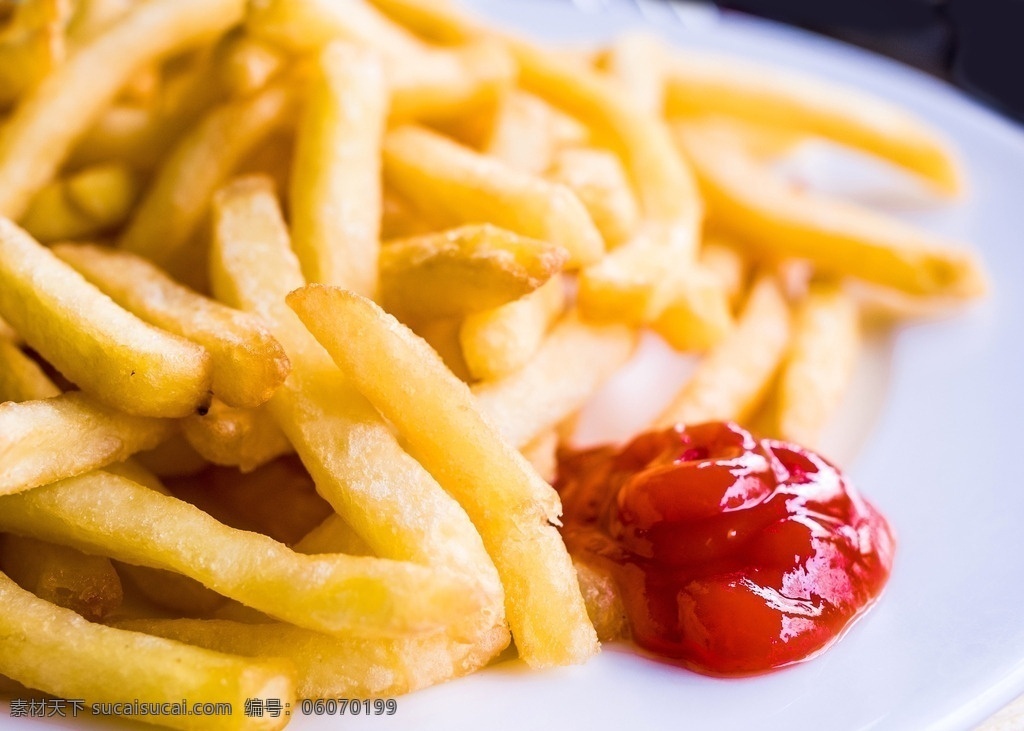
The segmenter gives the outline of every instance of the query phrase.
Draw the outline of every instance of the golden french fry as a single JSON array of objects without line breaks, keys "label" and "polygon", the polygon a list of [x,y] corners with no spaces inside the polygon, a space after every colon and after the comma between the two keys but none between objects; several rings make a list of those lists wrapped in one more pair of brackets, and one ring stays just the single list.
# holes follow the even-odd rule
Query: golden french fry
[{"label": "golden french fry", "polygon": [[879,155],[924,177],[945,194],[954,194],[962,188],[962,177],[951,146],[940,134],[909,113],[883,100],[861,92],[780,68],[772,69],[762,64],[714,54],[674,50],[667,61],[666,111],[670,116],[720,114],[827,138]]},{"label": "golden french fry", "polygon": [[195,450],[212,464],[238,467],[241,472],[247,473],[282,455],[293,452],[292,445],[265,408],[245,409],[228,406],[215,398],[205,414],[188,416],[182,423],[182,433]]},{"label": "golden french fry", "polygon": [[828,283],[812,283],[809,292],[796,309],[791,343],[776,386],[774,431],[783,439],[811,447],[817,443],[820,431],[839,404],[853,372],[859,343],[859,322],[857,306],[837,285]]},{"label": "golden french fry", "polygon": [[459,334],[462,321],[458,318],[437,318],[424,321],[410,321],[409,326],[435,350],[452,373],[461,380],[468,382],[471,378],[463,354],[459,338]]},{"label": "golden french fry", "polygon": [[318,53],[315,73],[301,114],[291,180],[290,202],[293,244],[308,281],[336,284],[374,297],[378,283],[377,261],[379,249],[381,210],[381,146],[387,114],[387,91],[380,62],[371,51],[333,42]]},{"label": "golden french fry", "polygon": [[129,168],[117,163],[95,166],[77,172],[67,178],[56,180],[43,187],[32,201],[21,222],[26,231],[41,241],[48,242],[99,235],[117,227],[125,221],[138,195],[138,184],[135,176]]},{"label": "golden french fry", "polygon": [[[507,593],[506,609],[520,656],[531,666],[561,665],[585,660],[597,651],[597,640],[587,618],[569,557],[553,524],[561,510],[556,494],[478,412],[468,388],[451,374],[431,348],[370,301],[355,294],[321,285],[309,285],[288,295],[288,303],[368,399],[396,426],[416,456],[459,501],[474,521],[496,565]],[[432,413],[434,421],[429,426],[413,414]]]},{"label": "golden french fry", "polygon": [[125,309],[157,327],[189,339],[204,347],[209,354],[212,368],[212,392],[230,406],[253,408],[265,402],[284,380],[290,367],[283,349],[258,318],[202,296],[179,284],[150,262],[132,254],[94,245],[63,244],[53,247],[52,251]]},{"label": "golden french fry", "polygon": [[386,240],[421,235],[436,230],[415,208],[390,189],[385,188],[383,193],[382,210],[381,237]]},{"label": "golden french fry", "polygon": [[628,630],[625,611],[619,590],[612,577],[596,568],[575,559],[574,564],[589,617],[594,626],[599,638],[603,642],[610,642],[624,637]]},{"label": "golden french fry", "polygon": [[637,342],[635,331],[620,325],[595,325],[581,321],[573,311],[555,325],[532,359],[520,369],[498,380],[478,383],[473,388],[476,406],[484,413],[510,443],[521,448],[546,430],[556,427],[560,422],[581,408],[598,387],[628,360]]},{"label": "golden french fry", "polygon": [[723,287],[730,302],[734,303],[743,290],[747,272],[747,266],[742,256],[735,246],[720,238],[706,238],[702,243],[698,259],[703,269],[717,278]]},{"label": "golden french fry", "polygon": [[276,128],[283,124],[292,108],[292,92],[280,83],[267,88],[250,97],[225,103],[211,110],[195,128],[183,138],[165,160],[119,241],[122,248],[150,259],[183,281],[201,281],[206,267],[197,267],[188,245],[206,215],[214,191],[223,184],[250,151]]},{"label": "golden french fry", "polygon": [[511,168],[496,160],[477,153],[425,128],[405,126],[389,132],[384,144],[384,173],[389,184],[424,214],[447,226],[465,223],[490,223],[528,237],[539,239],[565,248],[569,253],[569,266],[578,266],[595,260],[604,248],[601,237],[582,204],[567,188]]},{"label": "golden french fry", "polygon": [[2,551],[0,555],[0,569],[11,579],[40,598],[73,611],[91,621],[98,621],[120,606],[123,595],[120,580],[109,559],[88,555],[67,547],[19,536],[7,535],[2,538]]},{"label": "golden french fry", "polygon": [[148,633],[215,650],[268,658],[279,657],[289,660],[298,670],[297,693],[303,698],[375,698],[381,700],[429,686],[476,670],[508,644],[507,633],[496,632],[474,645],[456,642],[442,635],[419,638],[368,641],[355,638],[337,638],[282,624],[259,624],[235,622],[228,620],[178,620],[138,619],[119,622],[118,627]]},{"label": "golden french fry", "polygon": [[153,449],[136,455],[134,459],[147,470],[162,478],[176,477],[193,475],[207,467],[210,463],[195,451],[181,433],[177,433]]},{"label": "golden french fry", "polygon": [[788,305],[777,283],[769,276],[762,276],[753,286],[735,328],[699,362],[694,374],[654,423],[655,429],[678,424],[695,424],[710,421],[744,420],[758,404],[768,389],[785,352],[791,328]]},{"label": "golden french fry", "polygon": [[18,402],[50,398],[58,395],[60,391],[45,374],[41,367],[33,360],[22,352],[18,346],[6,338],[0,337],[0,403],[7,401]]},{"label": "golden french fry", "polygon": [[609,44],[601,63],[603,68],[632,99],[634,105],[648,114],[661,115],[664,106],[666,67],[666,50],[658,37],[648,33],[638,32],[627,32],[618,36]]},{"label": "golden french fry", "polygon": [[220,193],[216,204],[216,223],[211,262],[214,291],[225,302],[264,316],[293,361],[293,373],[270,401],[269,408],[311,474],[318,491],[373,550],[375,555],[445,568],[468,581],[484,602],[478,613],[461,617],[466,634],[477,632],[482,637],[490,636],[496,627],[505,632],[502,609],[504,594],[495,569],[475,528],[463,510],[399,444],[390,427],[375,410],[342,376],[323,350],[283,301],[287,293],[304,284],[277,201],[266,179],[240,179]]},{"label": "golden french fry", "polygon": [[617,156],[610,152],[593,148],[569,148],[555,153],[550,169],[545,173],[549,179],[567,186],[576,194],[587,209],[592,219],[611,249],[626,241],[635,233],[639,220],[639,209],[625,172]]},{"label": "golden french fry", "polygon": [[59,371],[89,393],[122,410],[139,415],[179,417],[191,413],[209,400],[210,357],[202,347],[151,326],[119,307],[75,271],[9,221],[0,219],[0,315],[13,325],[28,343]]},{"label": "golden french fry", "polygon": [[512,89],[501,96],[483,149],[485,153],[500,160],[507,165],[535,175],[543,174],[551,164],[558,144],[561,140],[556,137],[557,114],[553,107],[537,97],[517,89]]},{"label": "golden french fry", "polygon": [[815,266],[838,275],[852,276],[914,294],[941,297],[975,297],[985,292],[984,274],[976,256],[909,225],[858,206],[793,188],[775,177],[742,150],[742,141],[727,126],[711,121],[676,124],[677,138],[697,171],[712,220],[734,234],[738,241],[765,255],[809,259]]},{"label": "golden french fry", "polygon": [[492,380],[511,374],[525,365],[541,345],[550,328],[562,313],[565,305],[564,283],[560,277],[554,277],[535,291],[514,301],[493,309],[470,314],[462,321],[458,335],[461,353],[468,371],[476,380]]},{"label": "golden french fry", "polygon": [[0,31],[0,108],[11,106],[63,61],[65,56],[65,43],[61,3],[51,0],[28,0],[7,8],[10,18],[5,18]]},{"label": "golden french fry", "polygon": [[241,29],[235,29],[224,36],[215,51],[216,55],[214,62],[217,69],[219,86],[225,90],[229,96],[242,97],[256,92],[263,87],[285,67],[287,61],[284,55],[274,46],[244,33]]},{"label": "golden french fry", "polygon": [[453,618],[477,611],[480,601],[469,585],[450,575],[405,562],[334,554],[316,557],[297,554],[268,537],[229,528],[189,504],[141,486],[117,475],[100,471],[1,499],[0,524],[6,531],[42,538],[130,563],[175,570],[231,598],[289,622],[328,633],[352,632],[362,636],[398,636],[446,628]]},{"label": "golden french fry", "polygon": [[51,398],[13,403],[0,403],[0,461],[6,466],[0,478],[0,495],[26,490],[84,473],[124,459],[136,452],[153,448],[172,434],[175,427],[171,421],[125,414],[101,404],[84,393],[69,392]]},{"label": "golden french fry", "polygon": [[147,566],[137,566],[117,561],[117,571],[126,581],[129,586],[158,607],[189,616],[207,616],[228,602],[227,598],[206,587],[196,580],[175,572]]},{"label": "golden french fry", "polygon": [[[279,660],[244,659],[151,636],[92,623],[69,610],[60,608],[23,590],[0,573],[0,633],[5,637],[4,652],[0,654],[0,672],[30,687],[64,698],[81,699],[86,704],[126,704],[126,698],[160,707],[164,704],[205,704],[225,710],[223,714],[187,715],[192,706],[181,708],[182,715],[160,715],[161,722],[172,727],[191,730],[212,729],[251,731],[282,728],[288,717],[250,717],[241,711],[249,699],[294,701],[294,668]],[[135,715],[135,719],[154,720],[152,715]]]},{"label": "golden french fry", "polygon": [[243,0],[157,0],[137,5],[108,31],[82,47],[24,98],[0,131],[0,214],[16,219],[24,212],[35,194],[52,179],[77,139],[99,115],[137,68],[226,28],[241,19]]},{"label": "golden french fry", "polygon": [[483,31],[481,27],[462,14],[458,7],[449,0],[369,0],[373,5],[392,18],[421,36],[442,44],[462,43],[479,37]]},{"label": "golden french fry", "polygon": [[67,29],[69,36],[74,43],[80,45],[90,40],[120,19],[131,9],[136,0],[76,0],[74,12]]},{"label": "golden french fry", "polygon": [[319,525],[306,534],[294,547],[297,552],[309,554],[328,553],[343,553],[351,555],[374,555],[372,550],[338,514],[332,513]]},{"label": "golden french fry", "polygon": [[468,225],[438,233],[390,242],[380,251],[381,301],[388,310],[415,318],[454,317],[501,306],[535,290],[561,271],[569,258],[565,249],[489,225]]},{"label": "golden french fry", "polygon": [[553,483],[557,473],[557,450],[559,443],[559,433],[555,427],[539,434],[527,444],[521,448],[521,452],[537,473],[547,482]]}]

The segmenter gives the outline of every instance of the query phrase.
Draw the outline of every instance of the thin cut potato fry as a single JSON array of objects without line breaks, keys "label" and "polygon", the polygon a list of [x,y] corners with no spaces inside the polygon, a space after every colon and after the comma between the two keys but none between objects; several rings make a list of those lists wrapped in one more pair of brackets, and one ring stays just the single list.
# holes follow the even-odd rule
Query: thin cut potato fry
[{"label": "thin cut potato fry", "polygon": [[763,276],[753,285],[736,327],[698,365],[693,375],[658,418],[652,427],[662,428],[680,424],[694,424],[718,420],[734,420],[742,422],[753,411],[769,388],[773,377],[785,353],[791,329],[789,308],[778,284],[769,276]]},{"label": "thin cut potato fry", "polygon": [[451,0],[369,0],[372,4],[393,19],[412,30],[419,35],[441,44],[454,44],[463,43],[480,37],[484,32],[483,28],[465,16]]},{"label": "thin cut potato fry", "polygon": [[427,129],[410,125],[391,130],[384,140],[384,171],[387,182],[425,215],[449,226],[464,223],[490,223],[528,237],[535,238],[563,247],[569,252],[569,266],[575,267],[596,260],[604,248],[600,235],[580,201],[567,188],[508,167],[496,160],[477,153]]},{"label": "thin cut potato fry", "polygon": [[0,214],[16,219],[24,212],[34,195],[54,177],[76,140],[101,113],[137,68],[224,29],[241,19],[243,0],[154,0],[136,6],[109,31],[82,47],[24,98],[0,131]]},{"label": "thin cut potato fry", "polygon": [[472,377],[467,368],[459,339],[459,333],[462,322],[461,318],[451,317],[449,318],[437,318],[424,321],[410,320],[408,325],[436,351],[450,371],[459,379],[468,382]]},{"label": "thin cut potato fry", "polygon": [[485,153],[500,160],[510,166],[532,174],[542,175],[551,164],[557,146],[555,109],[535,96],[514,88],[500,97],[484,148]]},{"label": "thin cut potato fry", "polygon": [[554,427],[581,408],[598,387],[629,359],[637,342],[637,334],[623,325],[596,325],[581,321],[575,312],[571,312],[556,324],[533,358],[522,368],[498,380],[481,382],[472,387],[476,406],[498,429],[509,442],[518,448],[522,448],[545,431]]},{"label": "thin cut potato fry", "polygon": [[788,353],[781,370],[775,393],[775,433],[785,440],[815,448],[822,428],[838,406],[852,375],[860,339],[857,305],[836,284],[815,282],[796,309],[793,333]]},{"label": "thin cut potato fry", "polygon": [[382,209],[381,236],[385,240],[409,237],[425,234],[434,230],[433,226],[410,204],[393,191],[386,187],[383,192]]},{"label": "thin cut potato fry", "polygon": [[[319,285],[309,285],[287,296],[289,304],[344,371],[399,430],[418,459],[457,497],[479,530],[506,588],[506,609],[519,654],[529,665],[540,667],[581,662],[598,651],[597,640],[587,616],[568,554],[553,524],[561,511],[557,495],[477,411],[468,388],[451,374],[430,347],[369,300],[352,293]],[[429,426],[417,417],[421,414],[433,414],[433,422]]]},{"label": "thin cut potato fry", "polygon": [[81,170],[67,178],[54,180],[39,191],[21,221],[23,228],[40,241],[47,242],[96,236],[119,226],[126,220],[139,192],[136,177],[126,165],[106,163]]},{"label": "thin cut potato fry", "polygon": [[109,559],[97,556],[91,556],[67,547],[20,536],[6,535],[2,540],[0,555],[0,569],[11,579],[40,598],[73,611],[91,621],[99,621],[120,606],[123,596],[120,580]]},{"label": "thin cut potato fry", "polygon": [[514,301],[493,309],[467,315],[462,322],[458,334],[461,352],[468,370],[474,379],[493,380],[507,375],[525,366],[540,347],[550,328],[563,312],[566,300],[562,278],[554,277],[538,289]]},{"label": "thin cut potato fry", "polygon": [[497,573],[474,526],[458,503],[445,493],[430,474],[400,446],[389,425],[346,380],[284,302],[286,293],[304,284],[277,201],[266,179],[252,178],[237,180],[217,196],[214,243],[211,258],[214,291],[223,301],[264,316],[292,359],[293,373],[267,405],[314,479],[318,491],[379,557],[406,560],[450,571],[470,584],[483,603],[476,614],[462,615],[460,625],[482,637],[490,636],[495,626],[504,630],[504,594]]},{"label": "thin cut potato fry", "polygon": [[747,272],[744,259],[736,248],[720,238],[706,238],[702,243],[698,259],[703,269],[716,277],[721,284],[730,302],[734,303],[743,290]]},{"label": "thin cut potato fry", "polygon": [[557,428],[552,428],[540,434],[519,450],[535,470],[546,482],[553,483],[557,472],[557,450],[559,442],[559,434]]},{"label": "thin cut potato fry", "polygon": [[16,344],[0,336],[0,402],[19,402],[37,399],[47,399],[59,395],[60,391],[45,374],[38,364],[24,353]]},{"label": "thin cut potato fry", "polygon": [[493,656],[507,644],[507,634],[495,633],[475,645],[456,642],[442,635],[394,640],[370,641],[354,638],[337,638],[278,623],[244,623],[227,620],[138,619],[119,622],[117,626],[220,651],[265,658],[285,658],[298,669],[297,694],[308,699],[345,697],[387,698],[468,674],[481,666],[481,659]]},{"label": "thin cut potato fry", "polygon": [[102,400],[131,414],[174,417],[186,416],[208,401],[211,371],[209,354],[200,346],[146,324],[111,301],[73,269],[9,221],[0,219],[0,315],[16,328],[23,339],[71,381]]},{"label": "thin cut potato fry", "polygon": [[254,96],[223,104],[210,111],[164,160],[157,175],[119,241],[120,247],[150,259],[184,281],[194,280],[205,272],[205,267],[196,267],[195,254],[187,247],[204,219],[212,196],[251,151],[276,128],[283,124],[292,108],[292,92],[282,84],[265,88]]},{"label": "thin cut potato fry", "polygon": [[290,208],[293,244],[307,280],[342,286],[372,297],[377,293],[381,208],[381,148],[388,107],[387,89],[378,57],[368,50],[333,42],[320,51],[299,124],[291,179]]},{"label": "thin cut potato fry", "polygon": [[593,624],[600,640],[604,642],[610,642],[622,638],[628,631],[627,620],[620,592],[611,576],[578,560],[573,561],[587,608],[589,618]]},{"label": "thin cut potato fry", "polygon": [[350,555],[374,555],[372,550],[338,514],[332,513],[321,523],[304,536],[294,547],[297,552],[309,554],[328,553],[344,553]]},{"label": "thin cut potato fry", "polygon": [[613,248],[626,241],[635,233],[640,216],[636,200],[619,158],[611,152],[594,148],[567,148],[556,153],[546,174],[549,179],[567,186],[579,197],[610,248]]},{"label": "thin cut potato fry", "polygon": [[381,302],[390,311],[419,318],[454,317],[499,307],[535,290],[561,271],[569,256],[565,249],[489,225],[468,225],[438,233],[391,242],[384,246],[380,254]]},{"label": "thin cut potato fry", "polygon": [[284,380],[290,367],[283,349],[259,319],[202,296],[179,284],[147,260],[129,253],[92,245],[61,244],[51,248],[54,253],[121,306],[149,323],[198,343],[209,353],[212,367],[212,393],[231,406],[252,408],[264,403]]},{"label": "thin cut potato fry", "polygon": [[100,471],[0,499],[0,527],[7,531],[49,540],[130,563],[175,570],[231,598],[289,622],[327,633],[355,633],[361,636],[402,636],[446,628],[452,618],[476,611],[480,601],[469,585],[449,575],[407,562],[335,554],[315,557],[297,554],[268,537],[229,528],[189,504],[141,486],[115,474]]},{"label": "thin cut potato fry", "polygon": [[282,70],[287,62],[286,57],[276,47],[244,33],[237,29],[226,34],[216,48],[214,63],[218,73],[218,83],[232,97],[243,97],[256,92],[263,87]]},{"label": "thin cut potato fry", "polygon": [[[22,589],[0,573],[0,633],[4,638],[4,652],[0,654],[0,672],[26,685],[60,697],[82,699],[86,704],[125,703],[127,697],[148,704],[181,703],[230,704],[234,712],[223,715],[161,715],[162,724],[191,731],[207,729],[249,731],[282,729],[289,718],[253,717],[240,712],[247,700],[271,698],[294,703],[294,668],[282,661],[245,659],[142,634],[92,623],[69,610],[60,608]],[[152,715],[135,717],[152,721]]]},{"label": "thin cut potato fry", "polygon": [[658,37],[643,32],[627,32],[616,37],[609,45],[601,61],[601,66],[632,98],[634,105],[650,114],[661,115],[664,105],[666,68],[666,50]]},{"label": "thin cut potato fry", "polygon": [[0,477],[0,495],[18,492],[82,474],[122,460],[137,452],[153,448],[174,433],[175,425],[169,420],[129,415],[96,402],[94,398],[80,392],[68,392],[51,398],[13,403],[0,403],[0,462],[6,466]]},{"label": "thin cut potato fry", "polygon": [[227,603],[227,598],[208,588],[196,580],[172,571],[146,566],[140,566],[117,562],[116,570],[120,576],[124,578],[129,586],[158,607],[188,616],[207,616]]},{"label": "thin cut potato fry", "polygon": [[236,466],[243,473],[250,472],[280,456],[294,452],[292,446],[266,408],[244,409],[229,406],[215,398],[205,414],[188,416],[182,423],[182,433],[195,450],[207,460],[215,465]]},{"label": "thin cut potato fry", "polygon": [[0,108],[11,106],[23,95],[34,87],[64,60],[66,47],[63,31],[62,5],[52,0],[25,0],[7,8],[11,17],[5,18],[0,29]]},{"label": "thin cut potato fry", "polygon": [[711,121],[676,124],[677,139],[697,171],[711,218],[757,252],[777,257],[805,258],[827,272],[859,278],[912,293],[941,297],[975,297],[984,293],[985,283],[980,264],[971,252],[959,249],[912,226],[858,206],[789,187],[742,150],[742,142],[729,128]]},{"label": "thin cut potato fry", "polygon": [[832,83],[827,83],[793,71],[767,68],[764,64],[694,51],[674,50],[667,59],[666,78],[666,111],[669,116],[724,114],[760,124],[766,124],[828,138],[876,154],[921,175],[946,194],[955,194],[963,188],[962,175],[950,144],[934,130],[909,113],[881,99]]}]

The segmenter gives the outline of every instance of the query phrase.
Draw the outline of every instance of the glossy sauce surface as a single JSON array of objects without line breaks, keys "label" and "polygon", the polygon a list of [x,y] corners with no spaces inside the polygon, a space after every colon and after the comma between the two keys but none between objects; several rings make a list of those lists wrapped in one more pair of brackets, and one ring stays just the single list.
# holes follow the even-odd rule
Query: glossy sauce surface
[{"label": "glossy sauce surface", "polygon": [[891,569],[894,545],[892,532],[883,516],[848,484],[843,475],[823,458],[799,446],[755,437],[734,424],[712,423],[643,434],[621,449],[605,447],[562,455],[556,485],[564,502],[563,535],[570,552],[596,569],[610,573],[619,589],[633,640],[647,650],[701,672],[720,676],[763,672],[804,659],[829,645],[882,591]]}]

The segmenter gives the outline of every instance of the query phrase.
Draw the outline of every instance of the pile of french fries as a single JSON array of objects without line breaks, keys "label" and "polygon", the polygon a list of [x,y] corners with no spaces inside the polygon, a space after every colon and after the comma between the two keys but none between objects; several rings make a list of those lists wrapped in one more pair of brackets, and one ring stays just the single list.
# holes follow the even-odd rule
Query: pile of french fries
[{"label": "pile of french fries", "polygon": [[632,355],[643,330],[701,358],[692,377],[651,426],[733,418],[812,446],[843,395],[867,307],[960,302],[984,293],[983,269],[968,250],[875,212],[795,187],[774,174],[771,161],[814,136],[884,158],[939,196],[955,195],[963,185],[950,147],[934,130],[887,103],[791,74],[665,47],[649,36],[627,36],[599,50],[550,50],[484,25],[437,0],[23,0],[0,3],[0,632],[0,671],[10,685],[91,703],[137,701],[231,702],[232,717],[149,717],[179,728],[278,728],[288,718],[242,715],[245,700],[394,696],[486,667],[509,645],[532,668],[582,663],[624,630],[606,579],[573,564],[558,534],[560,502],[548,482],[577,412]]}]

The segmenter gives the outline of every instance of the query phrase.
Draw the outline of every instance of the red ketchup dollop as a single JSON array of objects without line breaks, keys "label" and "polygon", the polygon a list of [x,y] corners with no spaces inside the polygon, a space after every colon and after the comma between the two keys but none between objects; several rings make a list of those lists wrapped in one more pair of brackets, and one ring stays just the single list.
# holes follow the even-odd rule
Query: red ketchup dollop
[{"label": "red ketchup dollop", "polygon": [[644,649],[704,674],[739,675],[768,671],[807,658],[829,645],[879,595],[891,571],[894,537],[884,517],[852,488],[838,469],[806,448],[770,439],[757,439],[733,423],[710,423],[642,434],[623,448],[602,447],[561,456],[557,484],[564,505],[563,536],[570,553],[591,566],[610,574],[618,587],[633,640]]}]

